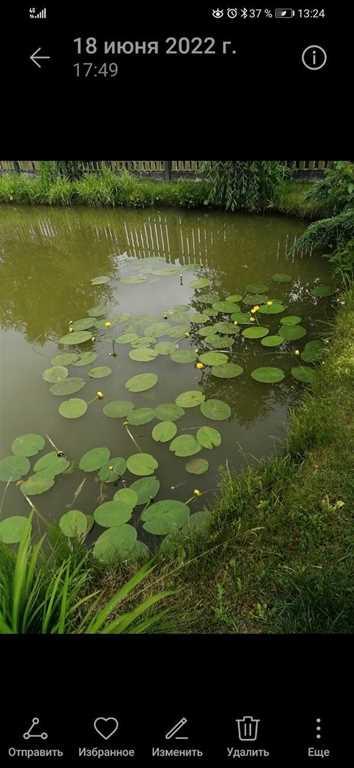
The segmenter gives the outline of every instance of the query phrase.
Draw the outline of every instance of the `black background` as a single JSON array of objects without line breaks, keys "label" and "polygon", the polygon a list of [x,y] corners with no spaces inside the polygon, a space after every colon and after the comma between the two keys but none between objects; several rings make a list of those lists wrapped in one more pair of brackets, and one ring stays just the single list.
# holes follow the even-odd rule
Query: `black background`
[{"label": "black background", "polygon": [[[2,10],[2,51],[4,55],[1,132],[3,157],[161,157],[271,157],[350,157],[353,131],[350,113],[352,75],[349,12],[345,4],[331,4],[329,22],[246,22],[237,24],[211,21],[207,14],[208,3],[110,3],[101,1],[94,3],[47,2],[48,22],[29,22],[20,3]],[[188,717],[189,745],[207,750],[210,765],[223,765],[227,745],[242,748],[236,737],[235,718],[249,713],[262,719],[258,747],[271,751],[268,765],[303,766],[308,745],[332,749],[332,765],[347,766],[352,745],[352,638],[348,636],[217,636],[69,637],[1,637],[1,764],[16,763],[7,757],[8,746],[23,747],[21,736],[36,714],[49,734],[48,746],[65,746],[65,764],[75,764],[76,745],[104,747],[92,730],[94,717],[113,715],[121,721],[119,731],[107,746],[136,746],[138,765],[151,765],[151,745],[165,747],[163,735],[182,715]],[[234,40],[241,56],[235,61],[214,57],[124,58],[124,76],[118,81],[74,81],[72,38],[89,34],[108,40],[163,39],[170,35],[218,35]],[[328,66],[317,73],[305,70],[300,61],[302,49],[313,42],[328,49]],[[28,58],[39,45],[53,57],[40,71]],[[315,717],[323,718],[323,739],[318,743],[314,738]]]}]

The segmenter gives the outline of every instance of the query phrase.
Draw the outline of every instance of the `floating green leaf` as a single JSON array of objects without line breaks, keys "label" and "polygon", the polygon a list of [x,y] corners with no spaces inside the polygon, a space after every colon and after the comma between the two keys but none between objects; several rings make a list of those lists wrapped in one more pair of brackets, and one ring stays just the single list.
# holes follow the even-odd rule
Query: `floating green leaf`
[{"label": "floating green leaf", "polygon": [[202,447],[210,450],[221,445],[222,440],[220,432],[214,428],[206,426],[202,426],[204,427],[199,428],[196,434],[197,441],[199,442]]},{"label": "floating green leaf", "polygon": [[102,305],[97,305],[88,310],[88,314],[89,316],[98,317],[104,316],[106,314],[106,310],[104,306]]},{"label": "floating green leaf", "polygon": [[64,456],[58,455],[57,451],[51,451],[42,457],[35,463],[34,468],[34,472],[40,472],[50,477],[53,477],[66,471],[70,465],[70,461]]},{"label": "floating green leaf", "polygon": [[[246,292],[254,294],[262,294],[267,292],[268,291],[268,287],[266,284],[262,283],[251,283],[253,284],[248,284],[246,287]],[[255,301],[254,303],[259,303]]]},{"label": "floating green leaf", "polygon": [[52,366],[66,366],[74,364],[79,358],[79,355],[76,353],[72,353],[68,352],[66,353],[62,353],[55,356],[51,359]]},{"label": "floating green leaf", "polygon": [[318,298],[322,297],[326,297],[330,296],[334,292],[332,288],[330,286],[324,285],[318,285],[311,289],[311,295]]},{"label": "floating green leaf", "polygon": [[82,367],[91,364],[96,361],[97,355],[96,353],[92,351],[87,351],[89,352],[84,352],[79,356],[78,360],[74,363],[73,364],[78,367]]},{"label": "floating green leaf", "polygon": [[261,341],[262,346],[267,347],[274,347],[279,346],[284,343],[284,337],[279,335],[272,335],[265,338],[264,337]]},{"label": "floating green leaf", "polygon": [[230,303],[235,303],[237,304],[242,298],[242,294],[233,294],[226,297],[226,301]]},{"label": "floating green leaf", "polygon": [[127,420],[130,425],[139,426],[151,422],[155,417],[155,412],[152,408],[146,407],[144,408],[139,408],[132,410],[128,413]]},{"label": "floating green leaf", "polygon": [[64,535],[69,538],[80,538],[86,535],[88,531],[88,520],[86,515],[79,510],[70,510],[62,515],[59,521],[59,527]]},{"label": "floating green leaf", "polygon": [[303,383],[308,384],[313,384],[315,380],[316,375],[315,371],[311,368],[307,366],[299,366],[291,368],[291,373],[294,378]]},{"label": "floating green leaf", "polygon": [[27,457],[36,455],[40,451],[44,448],[45,443],[45,439],[41,435],[30,433],[17,437],[13,442],[11,448],[12,453],[17,456],[22,456]]},{"label": "floating green leaf", "polygon": [[186,471],[191,474],[199,475],[203,474],[209,470],[209,464],[207,460],[202,458],[193,459],[185,465]]},{"label": "floating green leaf", "polygon": [[252,318],[251,314],[247,312],[247,313],[238,312],[232,314],[231,317],[232,320],[239,325],[248,325],[252,323]]},{"label": "floating green leaf", "polygon": [[272,281],[278,283],[283,284],[291,282],[293,279],[290,275],[283,273],[275,273],[272,277]]},{"label": "floating green leaf", "polygon": [[52,475],[48,475],[46,471],[43,472],[37,472],[26,480],[21,483],[20,488],[23,494],[27,496],[38,495],[42,494],[54,486],[54,479]]},{"label": "floating green leaf", "polygon": [[258,382],[271,384],[281,382],[285,376],[284,372],[280,369],[275,367],[260,367],[251,372],[251,377]]},{"label": "floating green leaf", "polygon": [[86,472],[93,472],[98,470],[105,465],[109,461],[110,455],[110,450],[106,447],[99,447],[91,449],[84,454],[81,458],[79,464],[80,469]]},{"label": "floating green leaf", "polygon": [[137,505],[143,505],[152,499],[158,494],[160,487],[160,482],[156,476],[152,476],[150,477],[146,477],[133,482],[129,489],[133,491],[137,494],[138,498]]},{"label": "floating green leaf", "polygon": [[187,349],[181,349],[173,352],[170,356],[174,362],[182,364],[186,364],[195,362],[196,358],[196,354],[193,350]]},{"label": "floating green leaf", "polygon": [[112,369],[110,367],[106,366],[101,366],[93,368],[88,372],[88,375],[92,378],[97,379],[104,378],[108,376],[112,373]]},{"label": "floating green leaf", "polygon": [[207,278],[201,278],[194,280],[191,284],[191,288],[196,289],[200,289],[206,287],[210,285],[210,280]]},{"label": "floating green leaf", "polygon": [[202,313],[198,312],[194,312],[194,313],[190,315],[190,321],[193,323],[198,323],[196,324],[208,322],[209,316],[207,312]]},{"label": "floating green leaf", "polygon": [[11,455],[0,460],[0,481],[9,482],[7,481],[15,482],[28,473],[31,465],[30,464],[29,459],[23,456]]},{"label": "floating green leaf", "polygon": [[202,449],[200,444],[193,435],[183,434],[176,437],[171,443],[168,449],[173,452],[176,456],[181,457],[186,457],[191,456],[197,453]]},{"label": "floating green leaf", "polygon": [[106,483],[116,482],[126,471],[126,460],[122,457],[115,457],[109,459],[108,463],[101,467],[98,474],[100,480]]},{"label": "floating green leaf", "polygon": [[294,315],[288,315],[280,319],[280,323],[283,325],[290,326],[298,325],[302,321],[302,317]]},{"label": "floating green leaf", "polygon": [[212,368],[211,373],[214,377],[225,379],[235,378],[242,374],[244,369],[240,365],[233,363],[226,363],[228,364],[217,366]]},{"label": "floating green leaf", "polygon": [[7,544],[15,544],[20,542],[24,534],[29,530],[30,523],[27,517],[15,515],[11,517],[3,519],[0,523],[0,542]]},{"label": "floating green leaf", "polygon": [[293,341],[298,340],[304,337],[307,333],[306,329],[299,325],[293,326],[281,326],[281,334],[286,341]]},{"label": "floating green leaf", "polygon": [[96,323],[96,322],[95,318],[91,317],[85,317],[73,322],[71,326],[74,331],[80,331],[87,330],[94,327]]},{"label": "floating green leaf", "polygon": [[[138,495],[131,486],[128,488],[122,488],[117,491],[114,495],[113,500],[116,501],[122,502],[128,506],[132,509],[139,503],[139,499]],[[138,483],[147,482],[144,480],[135,481]],[[152,479],[151,477],[146,480]]]},{"label": "floating green leaf", "polygon": [[137,393],[148,390],[155,386],[158,380],[158,375],[154,373],[146,373],[142,374],[139,374],[131,378],[126,382],[125,386],[128,391]]},{"label": "floating green leaf", "polygon": [[56,383],[61,381],[65,379],[68,375],[68,369],[63,366],[56,366],[46,369],[42,374],[42,378],[49,383]]},{"label": "floating green leaf", "polygon": [[131,401],[121,400],[117,400],[107,403],[103,408],[103,412],[107,417],[112,418],[121,418],[125,417],[134,409],[134,405]]},{"label": "floating green leaf", "polygon": [[231,409],[229,405],[223,401],[216,399],[210,399],[202,403],[200,409],[202,413],[205,417],[210,419],[219,421],[228,419],[231,415]]},{"label": "floating green leaf", "polygon": [[87,404],[85,400],[78,398],[72,398],[62,402],[59,407],[59,412],[64,418],[73,419],[79,418],[85,414],[87,410]]},{"label": "floating green leaf", "polygon": [[225,314],[229,314],[233,313],[238,312],[240,308],[235,303],[228,301],[218,301],[214,303],[213,303],[212,307],[219,312]]},{"label": "floating green leaf", "polygon": [[129,351],[129,356],[132,360],[140,362],[149,362],[153,360],[157,357],[158,353],[157,351],[148,347],[138,346],[138,347]]},{"label": "floating green leaf", "polygon": [[226,354],[217,352],[207,352],[200,355],[199,358],[201,362],[208,366],[213,366],[214,368],[218,366],[225,365],[228,361],[228,357]]},{"label": "floating green leaf", "polygon": [[325,348],[322,340],[312,340],[314,341],[307,342],[301,355],[302,360],[307,363],[320,362],[323,356],[324,348]]},{"label": "floating green leaf", "polygon": [[177,431],[177,427],[173,421],[161,421],[152,429],[152,438],[157,442],[165,443],[169,441],[176,435]]},{"label": "floating green leaf", "polygon": [[273,301],[272,303],[261,305],[258,311],[262,314],[269,315],[278,314],[284,311],[285,311],[286,307],[280,302]]},{"label": "floating green leaf", "polygon": [[92,339],[92,333],[88,331],[75,331],[62,337],[59,341],[60,344],[68,346],[71,345],[78,345],[86,342]]},{"label": "floating green leaf", "polygon": [[115,560],[126,560],[129,556],[134,548],[137,538],[137,532],[135,528],[127,523],[119,526],[115,526],[103,532],[95,542],[93,553],[95,558],[101,562],[107,564],[114,563]]},{"label": "floating green leaf", "polygon": [[212,332],[214,333],[218,333],[230,335],[237,333],[238,333],[238,329],[237,327],[234,323],[230,322],[225,322],[221,321],[216,323],[212,326]]},{"label": "floating green leaf", "polygon": [[183,337],[184,336],[189,334],[190,324],[190,323],[182,325],[178,325],[168,331],[168,335],[170,338],[174,338],[178,339]]},{"label": "floating green leaf", "polygon": [[157,322],[147,326],[144,332],[144,336],[150,336],[156,338],[165,335],[169,335],[169,331],[170,327],[169,323],[165,321],[166,322]]},{"label": "floating green leaf", "polygon": [[122,345],[130,344],[134,342],[139,338],[137,334],[135,333],[126,333],[116,337],[115,341],[119,344]]},{"label": "floating green leaf", "polygon": [[265,337],[268,333],[269,335],[269,329],[265,327],[257,326],[253,326],[242,331],[242,335],[246,338],[251,339],[259,339]]},{"label": "floating green leaf", "polygon": [[243,303],[247,305],[252,306],[258,304],[262,304],[266,302],[268,298],[268,296],[264,294],[246,294],[244,298],[243,299]]},{"label": "floating green leaf", "polygon": [[96,286],[97,285],[102,285],[107,283],[111,280],[110,279],[108,276],[102,275],[104,276],[98,276],[94,278],[91,279],[91,284]]},{"label": "floating green leaf", "polygon": [[132,474],[140,476],[147,476],[153,474],[158,467],[158,463],[156,459],[150,454],[146,453],[140,453],[129,456],[127,460],[127,465],[128,469]]},{"label": "floating green leaf", "polygon": [[156,345],[154,349],[157,354],[164,355],[170,355],[170,354],[175,352],[176,350],[176,345],[172,342],[167,341],[163,342],[160,342]]},{"label": "floating green leaf", "polygon": [[146,282],[147,278],[145,276],[141,275],[136,275],[134,276],[130,276],[124,277],[121,279],[121,283],[126,284],[138,284]]},{"label": "floating green leaf", "polygon": [[62,396],[72,394],[81,390],[85,385],[85,380],[79,377],[70,377],[58,383],[51,386],[50,391],[53,395],[58,396]]},{"label": "floating green leaf", "polygon": [[213,348],[218,349],[223,349],[230,348],[233,343],[233,339],[230,337],[223,337],[216,334],[212,334],[205,339],[206,343]]},{"label": "floating green leaf", "polygon": [[103,503],[97,507],[93,514],[95,521],[100,525],[107,528],[122,525],[130,520],[132,513],[132,507],[120,500],[114,500]]},{"label": "floating green leaf", "polygon": [[185,413],[184,409],[174,403],[164,403],[166,404],[161,404],[155,408],[155,412],[156,418],[162,421],[176,421],[184,415]]},{"label": "floating green leaf", "polygon": [[141,518],[144,522],[144,529],[156,535],[166,535],[178,530],[185,525],[189,518],[190,514],[190,509],[184,502],[168,499],[162,500],[151,505],[147,509],[143,511]]},{"label": "floating green leaf", "polygon": [[200,405],[205,399],[205,395],[201,391],[197,390],[190,390],[192,391],[187,391],[180,394],[176,399],[176,405],[182,408],[191,408]]}]

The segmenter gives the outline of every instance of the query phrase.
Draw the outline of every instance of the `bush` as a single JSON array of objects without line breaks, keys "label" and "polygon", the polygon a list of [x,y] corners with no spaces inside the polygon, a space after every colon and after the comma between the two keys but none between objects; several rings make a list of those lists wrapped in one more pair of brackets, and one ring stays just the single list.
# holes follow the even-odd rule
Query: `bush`
[{"label": "bush", "polygon": [[338,215],[315,222],[310,225],[305,232],[297,241],[296,246],[296,250],[300,250],[304,248],[322,249],[323,250],[327,249],[333,253],[339,249],[345,248],[350,240],[354,239],[354,208],[345,210]]},{"label": "bush", "polygon": [[307,199],[315,203],[325,205],[331,213],[336,214],[354,206],[354,163],[339,161],[334,167],[326,171],[324,179],[314,184],[306,196]]},{"label": "bush", "polygon": [[223,206],[226,210],[235,211],[241,209],[256,211],[262,210],[273,203],[287,174],[286,168],[277,161],[209,161],[205,163],[204,170],[205,175],[211,186],[209,202]]}]

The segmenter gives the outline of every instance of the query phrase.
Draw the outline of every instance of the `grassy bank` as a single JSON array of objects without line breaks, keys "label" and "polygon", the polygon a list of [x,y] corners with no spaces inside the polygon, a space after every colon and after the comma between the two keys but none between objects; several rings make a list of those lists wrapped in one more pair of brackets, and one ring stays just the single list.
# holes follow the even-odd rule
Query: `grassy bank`
[{"label": "grassy bank", "polygon": [[[169,206],[185,208],[206,208],[210,190],[208,182],[200,180],[180,180],[176,182],[167,182],[136,178],[126,173],[119,175],[106,171],[99,174],[90,174],[77,181],[70,181],[60,178],[51,183],[45,183],[38,177],[32,177],[19,174],[8,174],[0,175],[0,203],[8,203],[38,205],[54,205],[65,206],[82,205],[94,207],[163,207]],[[323,208],[306,199],[306,194],[311,187],[311,182],[288,181],[284,183],[276,201],[265,210],[312,219],[328,213]]]},{"label": "grassy bank", "polygon": [[[345,303],[338,315],[327,357],[319,367],[316,384],[292,414],[286,452],[280,457],[262,462],[238,476],[224,470],[219,497],[213,510],[211,527],[205,537],[179,542],[176,557],[171,561],[161,561],[146,591],[164,588],[177,589],[176,597],[170,599],[170,629],[175,632],[196,633],[240,632],[244,633],[351,632],[354,626],[353,545],[353,516],[354,488],[353,465],[354,441],[354,290],[345,293]],[[105,592],[116,589],[125,572],[113,569],[98,579]]]}]

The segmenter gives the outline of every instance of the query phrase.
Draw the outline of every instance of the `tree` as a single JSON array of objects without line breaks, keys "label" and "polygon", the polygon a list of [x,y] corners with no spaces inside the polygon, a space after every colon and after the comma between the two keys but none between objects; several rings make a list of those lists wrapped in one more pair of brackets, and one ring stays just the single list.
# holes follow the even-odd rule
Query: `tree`
[{"label": "tree", "polygon": [[278,161],[244,161],[207,161],[204,165],[204,172],[210,184],[210,190],[209,203],[220,205],[227,210],[233,211],[242,209],[253,210],[261,210],[272,203],[288,170]]}]

